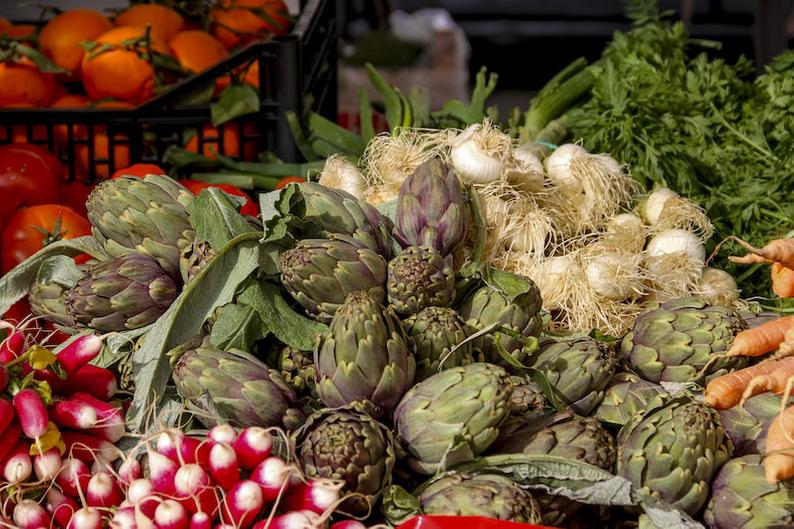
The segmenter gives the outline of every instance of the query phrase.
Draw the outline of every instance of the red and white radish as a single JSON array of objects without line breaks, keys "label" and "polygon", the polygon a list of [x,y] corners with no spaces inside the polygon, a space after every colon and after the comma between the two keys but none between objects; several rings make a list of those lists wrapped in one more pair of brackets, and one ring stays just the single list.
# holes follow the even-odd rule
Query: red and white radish
[{"label": "red and white radish", "polygon": [[66,447],[66,453],[73,457],[81,460],[90,466],[97,460],[107,463],[113,462],[120,457],[121,453],[112,443],[91,435],[69,431],[63,431],[61,434]]},{"label": "red and white radish", "polygon": [[86,498],[86,502],[89,507],[101,507],[106,508],[118,506],[124,499],[124,494],[113,476],[106,472],[98,472],[91,477],[87,487]]},{"label": "red and white radish", "polygon": [[210,477],[204,469],[199,464],[188,464],[179,468],[175,475],[174,481],[175,495],[190,513],[203,512],[214,514],[217,510],[217,499],[214,491],[212,488]]},{"label": "red and white radish", "polygon": [[97,423],[90,429],[89,433],[112,443],[118,442],[124,436],[125,430],[125,426],[123,412],[120,408],[98,399],[87,393],[80,392],[72,394],[70,401],[79,402],[91,408],[97,417]]},{"label": "red and white radish", "polygon": [[188,517],[187,512],[183,506],[179,502],[172,500],[166,500],[159,505],[155,511],[154,520],[157,529],[188,529]]},{"label": "red and white radish", "polygon": [[250,526],[264,506],[265,501],[262,490],[256,482],[249,480],[244,480],[235,484],[227,494],[221,512],[223,521],[244,529]]},{"label": "red and white radish", "polygon": [[102,529],[102,519],[100,511],[94,508],[86,507],[75,512],[68,524],[66,529]]},{"label": "red and white radish", "polygon": [[3,461],[8,456],[19,441],[22,433],[20,427],[15,421],[10,424],[4,430],[0,430],[0,461]]},{"label": "red and white radish", "polygon": [[267,520],[258,521],[252,529],[321,529],[324,525],[318,514],[311,511],[294,511],[282,515],[274,516],[270,521],[269,526]]},{"label": "red and white radish", "polygon": [[344,484],[343,482],[323,479],[317,479],[290,487],[289,491],[284,497],[286,510],[291,511],[309,510],[321,514],[338,503],[341,496],[341,490]]},{"label": "red and white radish", "polygon": [[50,487],[46,494],[46,502],[45,507],[59,527],[66,527],[74,514],[79,508],[77,502],[72,498],[63,493],[55,487]]},{"label": "red and white radish", "polygon": [[140,464],[136,458],[129,457],[120,465],[118,472],[119,477],[125,485],[130,485],[135,480],[141,478],[142,474]]},{"label": "red and white radish", "polygon": [[30,439],[37,439],[46,433],[49,421],[47,410],[41,397],[35,390],[29,388],[21,390],[14,395],[13,400],[13,404],[23,433]]},{"label": "red and white radish", "polygon": [[30,447],[29,443],[20,440],[3,463],[3,476],[6,481],[12,484],[19,484],[28,479],[32,473],[32,462],[29,453]]},{"label": "red and white radish", "polygon": [[143,478],[132,480],[127,490],[127,501],[130,505],[139,507],[141,512],[147,517],[152,518],[156,509],[160,502],[156,495],[152,484],[150,480]]},{"label": "red and white radish", "polygon": [[52,522],[50,516],[45,509],[35,501],[31,499],[22,499],[15,507],[13,513],[13,520],[16,526],[20,529],[32,529],[49,528]]},{"label": "red and white radish", "polygon": [[250,479],[259,484],[262,489],[265,501],[272,501],[276,499],[282,491],[286,489],[293,473],[293,469],[278,457],[269,457],[258,465],[253,471]]},{"label": "red and white radish", "polygon": [[56,483],[66,495],[75,498],[80,497],[81,493],[85,493],[88,483],[91,478],[90,470],[86,464],[78,459],[70,458],[64,461],[61,471],[56,479]]},{"label": "red and white radish", "polygon": [[82,335],[75,339],[61,350],[57,356],[57,361],[66,373],[68,378],[75,374],[84,366],[99,355],[102,349],[103,340],[99,336],[93,335]]},{"label": "red and white radish", "polygon": [[213,479],[224,491],[228,491],[232,486],[240,480],[240,471],[236,453],[232,447],[228,444],[219,442],[212,447],[210,454],[209,462],[210,474]]},{"label": "red and white radish", "polygon": [[34,471],[37,478],[42,481],[53,481],[58,475],[62,466],[62,459],[60,453],[57,449],[53,448],[41,454],[34,456],[33,463]]},{"label": "red and white radish", "polygon": [[96,398],[106,402],[114,396],[118,389],[117,380],[115,374],[110,370],[89,364],[81,368],[67,379],[63,384],[61,390],[65,395],[70,395],[77,392],[82,392],[90,394]]},{"label": "red and white radish", "polygon": [[14,331],[0,343],[0,364],[6,364],[12,361],[21,355],[25,350],[25,336],[23,332],[19,331]]},{"label": "red and white radish", "polygon": [[209,454],[212,446],[208,443],[203,443],[197,439],[187,436],[179,430],[170,429],[158,436],[157,445],[157,451],[178,464],[187,464],[198,463],[206,468],[208,466]]},{"label": "red and white radish", "polygon": [[116,512],[110,522],[109,527],[112,529],[137,529],[136,517],[135,512],[135,508],[130,506],[120,507]]},{"label": "red and white radish", "polygon": [[208,434],[208,439],[216,443],[225,443],[231,445],[237,437],[237,433],[231,425],[227,424],[223,424],[213,427]]},{"label": "red and white radish", "polygon": [[356,520],[343,520],[335,523],[331,525],[330,529],[367,529],[367,526],[361,522]]},{"label": "red and white radish", "polygon": [[173,494],[175,490],[174,485],[175,476],[179,466],[173,461],[167,457],[155,451],[148,450],[148,462],[150,474],[149,477],[155,491],[164,494],[169,495]]},{"label": "red and white radish", "polygon": [[55,424],[60,427],[84,430],[96,426],[98,421],[98,417],[95,409],[86,403],[76,400],[69,399],[54,402],[49,410],[50,417]]},{"label": "red and white radish", "polygon": [[[9,401],[4,399],[0,399],[0,433],[4,431],[14,421],[15,417],[15,413],[14,408]],[[0,392],[2,392],[1,388]]]},{"label": "red and white radish", "polygon": [[207,513],[203,512],[197,512],[191,516],[189,523],[189,529],[211,529],[212,525],[212,519]]},{"label": "red and white radish", "polygon": [[273,442],[272,437],[264,428],[256,427],[248,427],[243,430],[233,442],[232,446],[237,454],[238,460],[240,467],[246,470],[252,470],[261,462],[271,454]]}]

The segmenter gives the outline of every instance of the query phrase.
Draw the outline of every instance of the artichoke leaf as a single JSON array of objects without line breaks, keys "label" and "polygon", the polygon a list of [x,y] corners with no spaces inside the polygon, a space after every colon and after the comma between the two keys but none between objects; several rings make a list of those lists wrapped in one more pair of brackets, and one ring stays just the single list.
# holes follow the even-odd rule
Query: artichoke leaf
[{"label": "artichoke leaf", "polygon": [[399,485],[391,485],[384,491],[382,501],[383,509],[383,513],[387,521],[396,527],[414,516],[423,514],[419,499]]},{"label": "artichoke leaf", "polygon": [[217,251],[235,237],[242,234],[254,231],[254,229],[238,211],[241,204],[238,201],[241,197],[233,197],[216,188],[208,188],[202,190],[193,202],[187,209],[190,214],[190,222],[195,232],[196,241],[205,241],[209,243],[211,248]]},{"label": "artichoke leaf", "polygon": [[220,349],[225,350],[232,348],[249,351],[256,341],[265,337],[270,333],[268,328],[254,307],[235,303],[231,303],[218,308],[217,316],[210,333],[211,344]]},{"label": "artichoke leaf", "polygon": [[65,288],[72,288],[85,274],[77,265],[72,257],[64,255],[56,255],[43,260],[36,276],[36,280],[43,283],[53,283]]}]

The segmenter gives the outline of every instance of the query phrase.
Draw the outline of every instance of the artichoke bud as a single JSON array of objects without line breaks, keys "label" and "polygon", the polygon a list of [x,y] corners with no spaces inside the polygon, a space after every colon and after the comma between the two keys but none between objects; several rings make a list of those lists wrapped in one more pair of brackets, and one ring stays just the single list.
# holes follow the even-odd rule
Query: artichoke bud
[{"label": "artichoke bud", "polygon": [[369,401],[383,413],[392,410],[413,382],[415,374],[415,361],[412,351],[412,344],[400,321],[391,308],[385,308],[367,292],[355,291],[348,295],[333,317],[328,334],[320,338],[315,353],[315,366],[317,370],[317,393],[326,406],[335,407],[359,401]]},{"label": "artichoke bud", "polygon": [[316,371],[313,359],[313,354],[309,352],[305,352],[289,346],[283,346],[276,351],[277,355],[275,361],[272,365],[277,366],[285,380],[299,395],[312,395],[315,393]]},{"label": "artichoke bud", "polygon": [[597,408],[595,416],[600,422],[619,426],[623,426],[632,418],[645,412],[646,409],[658,407],[670,396],[662,386],[645,380],[630,372],[622,372],[614,375],[605,391],[604,398]]},{"label": "artichoke bud", "polygon": [[28,292],[28,299],[31,311],[34,315],[42,317],[48,321],[66,327],[75,327],[76,323],[74,319],[69,315],[66,305],[66,296],[69,289],[53,281],[44,281],[36,280],[31,285]]},{"label": "artichoke bud", "polygon": [[193,279],[215,256],[216,254],[208,242],[204,241],[195,240],[184,246],[180,253],[180,273],[182,280],[186,283]]},{"label": "artichoke bud", "polygon": [[415,314],[426,307],[435,306],[442,307],[447,306],[451,303],[455,287],[455,274],[451,267],[446,265],[442,255],[430,247],[423,247],[411,246],[401,252],[388,264],[388,277],[387,290],[389,302],[396,312],[403,315]]},{"label": "artichoke bud", "polygon": [[428,307],[408,318],[404,323],[409,336],[413,339],[416,362],[416,382],[421,381],[444,369],[469,364],[475,361],[473,348],[471,343],[466,341],[468,337],[467,326],[461,317],[452,309],[443,307]]}]

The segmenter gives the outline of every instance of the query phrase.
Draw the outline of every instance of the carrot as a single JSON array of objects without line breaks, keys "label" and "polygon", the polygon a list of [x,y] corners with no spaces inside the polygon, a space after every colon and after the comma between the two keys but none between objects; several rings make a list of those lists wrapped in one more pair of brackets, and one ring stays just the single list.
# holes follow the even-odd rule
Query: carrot
[{"label": "carrot", "polygon": [[794,269],[794,239],[778,239],[770,241],[762,248],[757,248],[737,237],[731,237],[729,238],[737,242],[750,253],[742,257],[731,256],[730,261],[737,263],[744,264],[765,263],[769,264],[775,262],[789,268]]},{"label": "carrot", "polygon": [[790,366],[794,370],[794,357],[778,360],[774,360],[758,364],[726,374],[711,380],[706,387],[704,395],[706,404],[719,410],[730,409],[741,401],[744,393],[751,381],[758,378],[775,372],[782,367]]},{"label": "carrot", "polygon": [[[752,396],[765,392],[770,391],[776,394],[780,394],[786,392],[791,392],[788,388],[789,380],[794,380],[794,357],[788,357],[781,360],[773,361],[767,363],[776,363],[777,367],[772,372],[754,377],[747,386],[742,397],[742,403]],[[784,399],[788,401],[788,394]]]},{"label": "carrot", "polygon": [[737,334],[730,348],[726,353],[727,356],[743,356],[756,357],[776,350],[784,342],[786,333],[790,329],[794,326],[794,316],[784,316],[750,329],[745,330]]},{"label": "carrot", "polygon": [[776,262],[772,264],[771,274],[772,284],[772,289],[775,294],[782,298],[787,298],[794,297],[794,270]]},{"label": "carrot", "polygon": [[766,478],[769,483],[775,483],[782,480],[794,477],[794,406],[790,406],[773,420],[768,430],[766,441],[764,464]]}]

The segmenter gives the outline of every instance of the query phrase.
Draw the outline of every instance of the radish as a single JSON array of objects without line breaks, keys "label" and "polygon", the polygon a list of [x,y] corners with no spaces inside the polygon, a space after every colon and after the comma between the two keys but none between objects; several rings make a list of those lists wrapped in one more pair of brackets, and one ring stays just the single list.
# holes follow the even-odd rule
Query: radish
[{"label": "radish", "polygon": [[121,465],[118,470],[119,477],[125,485],[130,485],[135,480],[139,479],[142,475],[140,464],[136,458],[128,457]]},{"label": "radish", "polygon": [[86,507],[75,512],[72,518],[69,522],[66,529],[102,529],[102,518],[100,513],[96,508]]},{"label": "radish", "polygon": [[291,511],[309,510],[321,514],[338,503],[343,482],[322,479],[318,479],[305,483],[301,483],[290,488],[288,493],[284,497],[286,510]]},{"label": "radish", "polygon": [[61,470],[62,460],[60,453],[55,447],[41,454],[34,456],[33,463],[34,472],[38,479],[42,481],[51,481],[55,479]]},{"label": "radish", "polygon": [[136,517],[135,512],[135,508],[130,506],[119,508],[111,520],[109,526],[112,529],[137,529]]},{"label": "radish", "polygon": [[159,505],[156,509],[154,519],[157,529],[187,529],[188,525],[188,518],[186,510],[179,502],[172,500],[166,500]]},{"label": "radish", "polygon": [[12,484],[19,484],[25,481],[32,473],[32,462],[29,453],[30,447],[29,443],[20,440],[3,463],[3,476],[6,481]]},{"label": "radish", "polygon": [[102,401],[87,393],[73,393],[70,400],[81,403],[87,406],[91,407],[98,419],[98,423],[90,429],[90,433],[112,443],[119,441],[124,436],[125,430],[125,426],[123,414],[121,409],[107,402]]},{"label": "radish", "polygon": [[207,437],[210,440],[217,443],[221,443],[232,444],[237,437],[237,433],[231,425],[227,424],[222,424],[214,427],[210,430]]},{"label": "radish", "polygon": [[55,487],[51,487],[47,490],[46,497],[46,509],[58,526],[62,527],[66,527],[74,514],[79,508],[77,502],[72,498],[64,494]]},{"label": "radish", "polygon": [[150,473],[149,479],[151,480],[154,490],[157,492],[169,495],[173,494],[175,490],[174,481],[178,467],[176,463],[167,457],[155,451],[148,450],[148,461]]},{"label": "radish", "polygon": [[232,486],[240,480],[240,472],[236,453],[232,447],[225,443],[217,443],[212,448],[210,453],[209,464],[211,477],[224,491],[228,491]]},{"label": "radish", "polygon": [[22,375],[28,376],[33,372],[33,380],[46,382],[49,384],[53,394],[60,394],[64,384],[64,380],[59,377],[56,373],[48,369],[38,370],[33,370],[31,366],[26,362],[21,364]]},{"label": "radish", "polygon": [[188,464],[179,468],[176,473],[174,479],[175,494],[190,513],[201,512],[206,512],[212,514],[217,510],[217,500],[214,491],[211,486],[210,478],[206,471],[198,464]]},{"label": "radish", "polygon": [[[15,417],[15,412],[13,407],[11,403],[7,400],[0,398],[0,432],[4,432],[13,421]],[[3,391],[0,389],[0,393]]]},{"label": "radish", "polygon": [[155,511],[159,503],[159,499],[155,494],[152,483],[148,479],[140,478],[132,481],[129,486],[127,492],[127,502],[133,506],[137,506],[144,515],[152,519]]},{"label": "radish", "polygon": [[25,337],[23,332],[19,331],[14,331],[0,343],[0,364],[6,364],[12,361],[22,354],[25,350]]},{"label": "radish", "polygon": [[211,529],[212,520],[208,514],[204,512],[197,512],[190,517],[189,529]]},{"label": "radish", "polygon": [[70,456],[81,460],[87,464],[92,464],[98,459],[104,462],[114,462],[120,455],[120,451],[111,443],[91,435],[68,431],[61,432],[63,440],[66,446],[66,451]]},{"label": "radish", "polygon": [[15,507],[13,513],[13,521],[19,529],[30,529],[49,528],[52,522],[51,518],[45,509],[35,501],[31,499],[22,499]]},{"label": "radish", "polygon": [[13,422],[3,430],[0,430],[0,461],[2,461],[8,456],[19,441],[22,433],[20,428],[16,422]]},{"label": "radish", "polygon": [[8,370],[4,365],[0,364],[0,392],[3,392],[7,387],[10,380],[10,376]]},{"label": "radish", "polygon": [[101,507],[105,508],[118,506],[124,499],[124,494],[113,476],[106,472],[98,472],[91,477],[87,487],[86,502],[89,507]]},{"label": "radish", "polygon": [[259,521],[252,529],[320,529],[323,525],[318,514],[311,511],[295,511],[273,517],[268,525],[266,520]]},{"label": "radish", "polygon": [[63,464],[61,471],[56,479],[56,483],[65,494],[73,498],[77,498],[86,491],[88,483],[91,479],[91,475],[88,467],[83,461],[73,458],[68,458]]},{"label": "radish", "polygon": [[64,347],[57,356],[57,362],[67,374],[67,379],[79,371],[84,366],[99,355],[102,349],[103,341],[101,337],[94,335],[83,335],[78,337]]},{"label": "radish", "polygon": [[116,375],[110,370],[89,364],[81,368],[64,382],[62,389],[63,393],[67,395],[77,392],[82,392],[90,394],[96,398],[106,402],[110,400],[118,390]]},{"label": "radish", "polygon": [[53,403],[49,410],[50,417],[55,424],[60,427],[82,430],[88,429],[96,426],[98,419],[96,410],[85,402],[71,400],[64,400]]},{"label": "radish", "polygon": [[47,430],[49,420],[46,408],[40,395],[35,390],[27,388],[20,391],[15,394],[13,398],[13,404],[23,432],[29,439],[37,439],[45,434]]},{"label": "radish", "polygon": [[259,427],[248,427],[243,430],[233,442],[232,445],[237,455],[240,467],[247,470],[252,470],[262,461],[270,455],[273,443],[271,435],[264,429]]},{"label": "radish", "polygon": [[284,461],[277,457],[268,457],[257,466],[253,471],[250,479],[259,484],[262,489],[265,501],[273,501],[278,497],[282,490],[287,487],[292,474],[292,468],[287,465]]},{"label": "radish", "polygon": [[330,529],[367,529],[367,526],[361,522],[356,520],[344,520],[335,523],[330,526]]},{"label": "radish", "polygon": [[209,454],[211,447],[208,443],[202,443],[197,439],[187,436],[181,431],[175,429],[171,429],[159,435],[157,442],[157,451],[178,464],[187,464],[198,463],[206,467],[208,466]]},{"label": "radish", "polygon": [[252,524],[263,507],[265,502],[262,490],[258,484],[250,480],[244,480],[235,484],[228,493],[224,501],[222,512],[222,516],[225,522],[230,523],[239,528],[247,528]]}]

